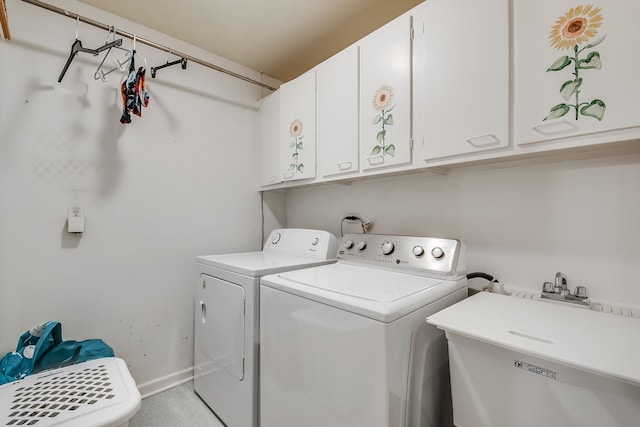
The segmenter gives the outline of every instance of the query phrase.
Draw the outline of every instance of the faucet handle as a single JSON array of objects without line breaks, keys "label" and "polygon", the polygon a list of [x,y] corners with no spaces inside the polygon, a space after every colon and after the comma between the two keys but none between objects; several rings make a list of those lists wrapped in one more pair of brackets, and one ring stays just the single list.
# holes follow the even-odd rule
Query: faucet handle
[{"label": "faucet handle", "polygon": [[588,297],[587,288],[584,286],[576,286],[574,291],[574,295],[577,297],[582,298],[586,298]]},{"label": "faucet handle", "polygon": [[552,282],[549,282],[547,281],[543,283],[543,292],[548,292],[553,293],[554,291],[554,287]]}]

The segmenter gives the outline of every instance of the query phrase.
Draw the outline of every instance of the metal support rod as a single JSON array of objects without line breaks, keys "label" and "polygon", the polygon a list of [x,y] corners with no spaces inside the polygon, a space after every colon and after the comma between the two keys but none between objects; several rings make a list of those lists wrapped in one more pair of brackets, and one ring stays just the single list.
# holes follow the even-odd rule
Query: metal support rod
[{"label": "metal support rod", "polygon": [[[135,36],[136,43],[140,43],[177,56],[188,59],[190,61],[234,77],[270,90],[275,91],[276,88],[266,84],[218,66],[157,43],[137,36]],[[37,0],[22,0],[22,1],[68,17],[104,30],[108,30],[113,27],[106,24],[81,16],[77,14]],[[126,32],[116,28],[116,34],[129,39],[133,40],[134,34]]]}]

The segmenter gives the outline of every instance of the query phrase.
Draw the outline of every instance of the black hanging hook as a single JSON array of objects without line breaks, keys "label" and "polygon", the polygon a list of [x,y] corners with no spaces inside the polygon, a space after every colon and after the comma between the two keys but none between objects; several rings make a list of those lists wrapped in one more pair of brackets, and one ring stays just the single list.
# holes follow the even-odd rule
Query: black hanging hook
[{"label": "black hanging hook", "polygon": [[166,62],[165,64],[159,66],[153,67],[150,68],[152,78],[156,78],[156,71],[160,69],[175,65],[180,64],[182,69],[185,70],[187,67],[187,59],[185,58],[181,58],[181,59],[174,61],[170,62]]}]

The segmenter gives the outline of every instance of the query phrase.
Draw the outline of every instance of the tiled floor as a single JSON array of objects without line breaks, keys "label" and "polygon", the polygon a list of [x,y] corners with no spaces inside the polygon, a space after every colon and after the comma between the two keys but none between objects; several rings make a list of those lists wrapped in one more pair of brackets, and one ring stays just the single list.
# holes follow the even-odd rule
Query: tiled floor
[{"label": "tiled floor", "polygon": [[193,383],[189,382],[142,400],[141,408],[129,421],[129,427],[225,427],[215,415],[193,391]]}]

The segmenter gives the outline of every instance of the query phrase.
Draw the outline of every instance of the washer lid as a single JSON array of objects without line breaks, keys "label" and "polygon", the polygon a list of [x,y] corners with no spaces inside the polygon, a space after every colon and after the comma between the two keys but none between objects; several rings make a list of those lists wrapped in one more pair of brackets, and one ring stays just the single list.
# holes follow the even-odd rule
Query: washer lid
[{"label": "washer lid", "polygon": [[197,257],[197,263],[206,265],[252,277],[260,277],[268,274],[272,274],[297,268],[310,267],[335,262],[335,260],[324,260],[278,253],[262,252],[248,252],[243,253],[201,256]]},{"label": "washer lid", "polygon": [[429,304],[463,287],[465,282],[433,279],[421,276],[337,262],[333,264],[280,273],[262,278],[261,285],[281,290],[285,292],[301,296],[383,322],[391,322],[419,308]]}]

